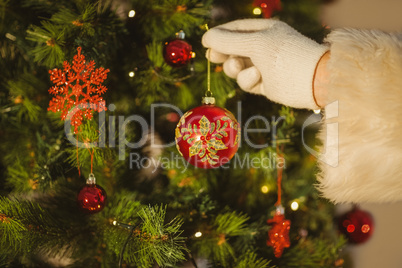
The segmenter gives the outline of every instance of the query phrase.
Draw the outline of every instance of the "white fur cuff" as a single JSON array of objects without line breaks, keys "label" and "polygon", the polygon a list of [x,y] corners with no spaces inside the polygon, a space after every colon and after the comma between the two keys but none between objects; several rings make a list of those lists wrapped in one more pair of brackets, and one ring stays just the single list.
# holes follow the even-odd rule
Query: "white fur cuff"
[{"label": "white fur cuff", "polygon": [[[402,43],[400,37],[379,31],[367,30],[344,29],[335,31],[328,36],[327,40],[331,45],[331,55],[328,65],[328,70],[330,75],[329,102],[338,101],[338,117],[325,120],[319,137],[323,143],[322,151],[331,149],[336,141],[338,154],[338,165],[334,167],[319,161],[320,173],[318,174],[319,188],[325,197],[336,203],[385,202],[390,202],[402,200],[402,111],[401,103],[402,99]],[[338,135],[331,133],[326,124],[337,124]],[[335,142],[332,137],[338,137]]]}]

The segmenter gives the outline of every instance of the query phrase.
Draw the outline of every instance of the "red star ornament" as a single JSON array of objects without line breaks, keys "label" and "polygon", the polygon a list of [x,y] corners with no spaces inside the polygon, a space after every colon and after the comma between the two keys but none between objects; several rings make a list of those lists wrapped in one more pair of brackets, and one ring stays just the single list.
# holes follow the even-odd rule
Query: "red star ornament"
[{"label": "red star ornament", "polygon": [[269,18],[271,17],[273,12],[281,10],[281,1],[279,0],[254,0],[253,5],[253,6],[261,8],[264,18]]},{"label": "red star ornament", "polygon": [[66,60],[63,64],[63,70],[57,69],[49,70],[50,75],[50,79],[54,86],[49,89],[49,93],[55,96],[50,101],[48,111],[57,112],[61,112],[61,120],[71,120],[71,125],[74,126],[74,132],[78,134],[78,129],[85,117],[86,119],[91,120],[93,111],[100,112],[106,110],[106,104],[101,95],[108,90],[102,83],[107,77],[109,70],[102,67],[95,69],[95,63],[93,60],[87,63],[84,55],[81,54],[81,47],[77,48],[78,53],[74,56],[72,67]]},{"label": "red star ornament", "polygon": [[268,232],[268,236],[267,245],[274,247],[274,253],[276,258],[280,258],[283,252],[284,248],[290,247],[289,233],[291,221],[286,219],[284,215],[279,213],[276,213],[273,218],[268,220],[267,223],[272,226]]}]

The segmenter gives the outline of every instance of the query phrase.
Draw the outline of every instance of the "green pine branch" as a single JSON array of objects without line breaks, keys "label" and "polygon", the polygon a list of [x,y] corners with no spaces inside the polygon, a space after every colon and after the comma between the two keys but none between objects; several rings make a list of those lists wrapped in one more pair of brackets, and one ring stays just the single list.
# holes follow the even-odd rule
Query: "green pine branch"
[{"label": "green pine branch", "polygon": [[64,31],[63,27],[56,25],[51,22],[47,21],[42,21],[40,26],[33,25],[27,32],[27,39],[36,43],[36,46],[32,49],[30,53],[33,57],[35,62],[37,62],[49,67],[60,66],[65,59],[65,54],[62,48],[65,44],[65,40]]},{"label": "green pine branch", "polygon": [[57,243],[51,243],[52,247],[49,247],[49,241],[54,240],[58,240],[62,233],[61,226],[50,214],[39,205],[28,201],[20,201],[16,199],[11,199],[3,197],[0,197],[0,232],[1,236],[0,243],[3,252],[7,252],[9,256],[15,257],[18,256],[22,257],[33,252],[38,252],[46,247],[46,251],[56,253],[64,246]]},{"label": "green pine branch", "polygon": [[274,266],[270,266],[270,261],[266,260],[262,258],[258,258],[258,257],[254,252],[248,251],[246,253],[242,254],[239,258],[238,262],[237,262],[235,267],[238,268],[274,268]]},{"label": "green pine branch", "polygon": [[109,226],[104,234],[107,242],[107,247],[119,257],[122,252],[125,239],[129,236],[128,243],[123,254],[123,258],[126,262],[135,264],[139,267],[150,267],[155,262],[161,267],[171,266],[178,262],[185,260],[185,256],[186,248],[184,242],[184,237],[181,236],[182,231],[180,230],[183,223],[181,219],[177,218],[167,221],[166,216],[166,206],[143,206],[136,202],[123,197],[120,202],[116,202],[116,211],[113,207],[113,212],[109,210],[109,216],[112,212],[114,215],[112,222],[113,226]]},{"label": "green pine branch", "polygon": [[340,252],[346,244],[346,239],[342,236],[334,242],[324,238],[325,237],[320,237],[312,239],[300,239],[296,245],[290,249],[285,252],[282,258],[286,261],[286,267],[300,267],[304,268],[321,267],[334,267],[332,268],[340,267],[336,261],[340,259]]}]

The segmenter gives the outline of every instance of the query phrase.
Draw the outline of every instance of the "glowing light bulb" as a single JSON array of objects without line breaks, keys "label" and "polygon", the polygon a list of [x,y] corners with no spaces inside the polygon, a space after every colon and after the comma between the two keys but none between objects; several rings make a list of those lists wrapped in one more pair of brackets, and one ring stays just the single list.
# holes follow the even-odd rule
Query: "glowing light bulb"
[{"label": "glowing light bulb", "polygon": [[320,114],[321,113],[321,109],[317,109],[312,111],[316,114]]},{"label": "glowing light bulb", "polygon": [[253,9],[253,14],[256,15],[261,15],[262,13],[261,8],[257,7]]},{"label": "glowing light bulb", "polygon": [[370,230],[370,226],[367,224],[365,224],[361,227],[361,231],[364,233],[368,233]]},{"label": "glowing light bulb", "polygon": [[136,13],[135,10],[130,10],[128,14],[128,17],[132,18],[133,17],[134,17]]},{"label": "glowing light bulb", "polygon": [[270,191],[269,190],[268,186],[264,185],[261,187],[261,192],[265,194],[266,194]]},{"label": "glowing light bulb", "polygon": [[198,232],[195,233],[195,237],[197,237],[197,238],[202,236],[202,233],[198,231]]},{"label": "glowing light bulb", "polygon": [[355,226],[353,224],[349,224],[347,227],[347,232],[352,233],[355,231]]},{"label": "glowing light bulb", "polygon": [[291,208],[294,212],[295,211],[298,210],[299,206],[298,202],[294,201],[293,203],[292,201]]},{"label": "glowing light bulb", "polygon": [[129,76],[132,77],[136,76],[135,75],[135,74],[132,70],[130,73],[129,71]]}]

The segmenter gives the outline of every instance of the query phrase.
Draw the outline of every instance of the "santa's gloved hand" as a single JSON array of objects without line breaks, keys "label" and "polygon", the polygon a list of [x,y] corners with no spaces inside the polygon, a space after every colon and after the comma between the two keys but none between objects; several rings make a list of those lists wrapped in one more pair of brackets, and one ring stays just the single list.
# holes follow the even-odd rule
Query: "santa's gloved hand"
[{"label": "santa's gloved hand", "polygon": [[313,93],[313,82],[317,64],[322,56],[329,48],[314,41],[304,36],[283,22],[271,19],[245,19],[233,21],[213,28],[204,34],[202,41],[203,45],[208,48],[207,55],[212,62],[223,63],[224,72],[231,78],[236,78],[239,85],[245,91],[257,94],[261,94],[273,101],[289,106],[300,108],[318,109]]}]

